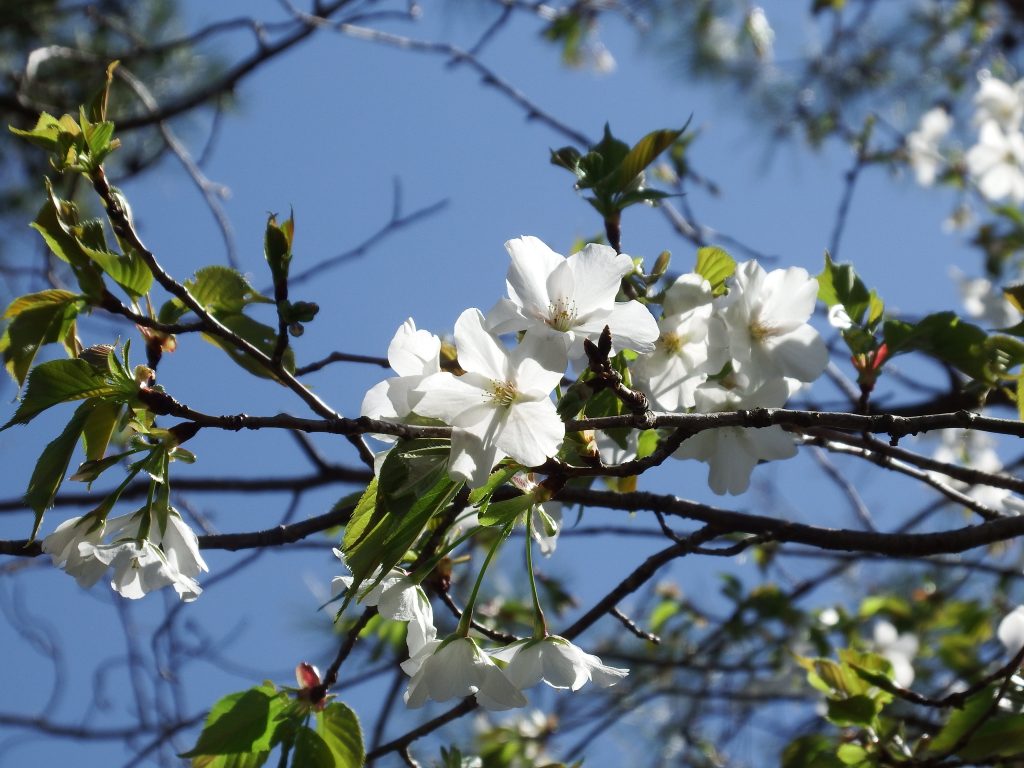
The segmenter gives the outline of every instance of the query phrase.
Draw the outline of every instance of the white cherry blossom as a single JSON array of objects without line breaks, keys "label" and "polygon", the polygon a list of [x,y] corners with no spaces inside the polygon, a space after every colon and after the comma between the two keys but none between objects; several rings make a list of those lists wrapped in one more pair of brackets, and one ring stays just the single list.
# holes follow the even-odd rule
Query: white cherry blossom
[{"label": "white cherry blossom", "polygon": [[[748,489],[751,472],[759,461],[785,459],[794,456],[797,450],[792,438],[778,424],[764,428],[726,427],[702,431],[684,441],[672,455],[677,459],[696,459],[709,464],[708,483],[716,494],[740,494]],[[789,388],[783,379],[774,379],[753,390],[737,387],[731,390],[713,383],[702,385],[695,393],[696,409],[700,414],[758,407],[778,407],[784,404],[789,395]]]},{"label": "white cherry blossom", "polygon": [[111,544],[106,544],[95,547],[92,554],[95,558],[114,570],[110,587],[127,599],[138,599],[155,590],[171,585],[185,603],[195,600],[202,591],[197,581],[174,567],[165,552],[148,539],[138,540],[124,540]]},{"label": "white cherry blossom", "polygon": [[1017,128],[1006,131],[991,119],[982,125],[979,134],[978,143],[969,149],[965,157],[969,174],[974,178],[981,194],[990,201],[1000,201],[1008,198],[1017,204],[1024,202],[1024,136]]},{"label": "white cherry blossom", "polygon": [[915,174],[917,182],[922,186],[932,186],[944,161],[943,156],[939,148],[940,142],[946,137],[953,127],[953,118],[945,108],[938,106],[929,110],[922,115],[917,129],[907,135],[906,144],[909,162]]},{"label": "white cherry blossom", "polygon": [[536,638],[518,641],[490,655],[507,663],[505,673],[514,686],[520,689],[528,688],[542,681],[554,688],[577,691],[589,680],[601,687],[613,686],[628,675],[629,670],[605,665],[598,656],[589,654],[560,636],[551,635],[540,639]]},{"label": "white cherry blossom", "polygon": [[[395,621],[407,622],[407,644],[410,656],[414,656],[428,643],[436,639],[436,634],[431,603],[420,585],[410,581],[409,576],[403,569],[393,568],[386,576],[373,586],[360,600],[364,605],[377,607],[380,616]],[[352,587],[353,580],[352,576],[337,576],[332,581],[332,594],[336,596]],[[334,554],[344,562],[341,550],[334,549]],[[371,583],[377,580],[380,571],[376,571],[370,578]]]},{"label": "white cherry blossom", "polygon": [[1021,314],[995,285],[988,279],[983,277],[971,278],[954,266],[950,271],[950,276],[957,285],[966,314],[991,328],[1005,328],[1016,324],[1022,320]]},{"label": "white cherry blossom", "polygon": [[[828,351],[818,332],[808,322],[817,301],[818,283],[805,269],[794,267],[767,272],[754,260],[738,264],[727,295],[716,299],[716,313],[724,324],[724,333],[735,370],[748,378],[752,388],[771,379],[786,376],[806,383],[815,380],[824,370],[828,362]],[[713,339],[709,344],[713,349],[720,344]]]},{"label": "white cherry blossom", "polygon": [[202,591],[195,577],[209,569],[200,554],[196,535],[174,510],[169,510],[163,531],[155,521],[151,521],[146,536],[142,537],[143,512],[111,519],[90,531],[82,518],[69,519],[44,540],[43,550],[52,556],[54,563],[75,577],[80,586],[91,587],[111,568],[115,569],[110,587],[126,598],[139,599],[149,592],[167,586],[172,586],[184,601],[194,600]]},{"label": "white cherry blossom", "polygon": [[473,639],[459,636],[451,636],[442,641],[436,639],[429,642],[414,656],[401,665],[402,669],[412,677],[404,698],[408,707],[415,708],[423,706],[428,699],[439,702],[475,694],[479,705],[491,710],[504,710],[525,706],[527,701],[518,688],[514,686],[488,655],[481,650]]},{"label": "white cherry blossom", "polygon": [[873,632],[874,645],[877,652],[888,660],[892,664],[895,682],[902,687],[907,688],[912,684],[915,677],[915,673],[912,662],[919,649],[919,642],[917,636],[911,633],[898,633],[897,629],[889,621],[881,620],[875,624]]},{"label": "white cherry blossom", "polygon": [[505,242],[512,261],[507,276],[508,298],[500,300],[487,316],[488,329],[497,334],[524,331],[551,339],[561,339],[571,358],[575,360],[583,357],[583,339],[596,338],[606,325],[610,327],[614,347],[646,353],[651,351],[658,336],[657,324],[648,309],[637,301],[616,302],[622,279],[635,270],[632,259],[624,254],[617,254],[613,248],[598,244],[588,244],[579,252],[563,258],[536,237],[522,237]]},{"label": "white cherry blossom", "polygon": [[1024,606],[1017,606],[1001,620],[996,633],[999,640],[1006,650],[1008,655],[1015,656],[1024,646]]},{"label": "white cherry blossom", "polygon": [[975,109],[974,120],[975,125],[981,126],[988,122],[993,122],[1006,131],[1016,130],[1024,117],[1024,79],[1012,85],[984,72],[981,77],[979,89],[974,98]]},{"label": "white cherry blossom", "polygon": [[653,353],[638,360],[633,368],[633,375],[656,407],[671,412],[694,407],[694,392],[710,373],[718,373],[728,359],[723,347],[716,347],[714,355],[709,350],[708,333],[713,308],[710,282],[696,274],[681,275],[667,290],[663,304],[664,316],[658,323],[660,334]]},{"label": "white cherry blossom", "polygon": [[454,333],[459,363],[465,373],[458,377],[444,371],[425,378],[413,392],[421,398],[416,407],[417,414],[440,419],[453,427],[450,474],[476,488],[484,484],[492,467],[506,455],[525,466],[537,466],[555,454],[564,436],[564,426],[549,395],[560,381],[567,361],[563,345],[551,343],[551,339],[528,335],[511,352],[493,335],[485,330],[483,317],[478,309],[467,309],[457,320]]},{"label": "white cherry blossom", "polygon": [[388,360],[392,368],[399,375],[380,382],[369,390],[364,397],[360,415],[378,419],[400,419],[406,417],[414,410],[420,396],[413,391],[424,378],[440,371],[439,353],[441,343],[438,337],[424,330],[417,330],[414,320],[410,317],[399,327],[388,348]]},{"label": "white cherry blossom", "polygon": [[101,543],[105,530],[105,524],[88,517],[74,517],[61,523],[52,533],[44,538],[41,547],[43,552],[50,555],[54,565],[63,569],[70,575],[74,577],[80,586],[89,587],[96,583],[106,571],[107,565],[94,557],[94,547]]}]

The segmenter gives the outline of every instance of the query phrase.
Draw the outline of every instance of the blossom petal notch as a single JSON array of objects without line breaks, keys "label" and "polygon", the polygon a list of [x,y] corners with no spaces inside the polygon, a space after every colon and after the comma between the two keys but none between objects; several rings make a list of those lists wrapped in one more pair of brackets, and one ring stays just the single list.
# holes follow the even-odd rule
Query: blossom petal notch
[{"label": "blossom petal notch", "polygon": [[580,252],[564,257],[554,252],[538,238],[527,236],[505,242],[512,261],[507,276],[508,299],[501,299],[488,314],[487,325],[489,330],[497,334],[523,331],[548,338],[560,338],[573,361],[584,358],[583,339],[598,337],[607,324],[610,329],[617,349],[630,349],[642,354],[652,351],[659,334],[656,321],[644,305],[636,301],[615,301],[622,279],[635,271],[634,260],[606,245],[588,244]]},{"label": "blossom petal notch", "polygon": [[506,456],[525,466],[537,466],[556,454],[564,436],[564,426],[550,397],[551,393],[560,381],[567,363],[564,347],[530,334],[511,351],[485,329],[483,314],[477,309],[467,309],[457,320],[454,333],[459,363],[465,373],[458,377],[444,371],[425,378],[414,391],[419,400],[415,409],[419,415],[439,419],[453,427],[450,471],[453,478],[465,481],[472,487],[480,487],[485,483],[493,466]]}]

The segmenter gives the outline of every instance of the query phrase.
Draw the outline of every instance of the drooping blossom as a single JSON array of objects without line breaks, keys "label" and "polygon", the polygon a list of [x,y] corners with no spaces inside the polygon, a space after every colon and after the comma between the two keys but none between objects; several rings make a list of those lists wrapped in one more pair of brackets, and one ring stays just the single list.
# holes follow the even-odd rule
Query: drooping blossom
[{"label": "drooping blossom", "polygon": [[171,585],[185,602],[196,599],[202,590],[195,577],[209,569],[200,554],[196,535],[175,510],[169,510],[163,531],[155,519],[151,519],[146,531],[141,530],[147,514],[141,512],[110,519],[93,531],[84,530],[79,518],[67,521],[44,541],[44,549],[84,587],[90,587],[98,581],[108,569],[114,569],[110,587],[126,598],[137,599],[152,591]]},{"label": "drooping blossom", "polygon": [[388,348],[388,362],[398,375],[380,382],[370,389],[364,397],[360,415],[378,419],[399,419],[407,417],[415,408],[420,396],[414,390],[426,377],[441,371],[439,357],[441,343],[438,337],[424,330],[417,330],[413,319],[409,318],[399,327]]},{"label": "drooping blossom", "polygon": [[[751,260],[738,265],[727,295],[716,300],[716,314],[724,325],[724,336],[735,370],[747,377],[752,388],[770,380],[784,376],[807,382],[815,380],[824,370],[828,362],[828,351],[818,332],[808,323],[817,299],[818,283],[805,269],[794,267],[767,272],[755,261]],[[714,348],[720,345],[713,340],[709,343]]]},{"label": "drooping blossom", "polygon": [[[793,440],[778,424],[763,428],[725,427],[705,430],[685,440],[673,454],[674,458],[699,460],[709,465],[708,483],[716,494],[740,494],[747,490],[752,472],[758,462],[790,458],[798,452]],[[789,387],[784,379],[773,379],[752,390],[740,377],[735,376],[742,383],[730,389],[716,384],[706,384],[697,389],[695,395],[697,413],[711,413],[761,407],[781,407],[789,396]]]},{"label": "drooping blossom", "polygon": [[466,481],[472,487],[483,486],[493,465],[507,456],[525,466],[537,466],[556,454],[564,434],[564,426],[550,397],[565,370],[566,356],[563,344],[551,344],[551,339],[529,334],[511,352],[485,328],[483,317],[478,309],[467,309],[457,320],[454,333],[459,363],[465,373],[459,377],[443,371],[426,377],[414,391],[421,398],[415,407],[418,414],[440,419],[453,427],[449,471],[452,477]]},{"label": "drooping blossom", "polygon": [[[364,605],[377,607],[380,615],[389,620],[407,622],[407,644],[410,656],[414,656],[428,643],[437,638],[431,603],[420,585],[411,582],[407,573],[400,568],[393,568],[387,575],[373,586],[360,600]],[[351,588],[353,581],[352,576],[337,576],[332,581],[332,594],[337,595]],[[379,575],[379,571],[370,576],[370,583],[375,582]],[[334,554],[344,562],[343,554],[335,548]]]},{"label": "drooping blossom", "polygon": [[43,552],[50,555],[54,566],[64,569],[68,574],[74,577],[80,586],[88,587],[96,583],[107,569],[107,565],[94,557],[94,547],[101,543],[105,530],[105,523],[86,516],[71,518],[63,522],[50,534],[44,538],[41,547]]},{"label": "drooping blossom", "polygon": [[628,675],[629,670],[605,665],[599,657],[587,653],[569,641],[559,636],[550,635],[541,639],[535,638],[515,642],[491,654],[495,658],[507,663],[505,673],[514,686],[520,689],[526,689],[542,681],[554,688],[576,691],[589,681],[600,687],[611,687]]},{"label": "drooping blossom", "polygon": [[512,684],[499,667],[479,647],[473,639],[459,636],[451,636],[443,640],[431,640],[413,657],[402,663],[401,668],[412,677],[404,697],[408,707],[415,708],[423,706],[428,699],[442,702],[475,694],[479,705],[491,710],[504,710],[525,706],[527,701],[518,688]]},{"label": "drooping blossom", "polygon": [[648,309],[637,301],[616,302],[616,296],[623,278],[635,270],[632,258],[604,245],[588,244],[579,252],[563,258],[535,236],[512,239],[505,244],[511,258],[507,279],[508,298],[500,300],[487,315],[488,330],[498,334],[524,331],[550,340],[561,339],[572,360],[583,358],[583,339],[597,339],[606,325],[610,328],[614,347],[644,353],[651,351],[658,336],[657,324]]}]

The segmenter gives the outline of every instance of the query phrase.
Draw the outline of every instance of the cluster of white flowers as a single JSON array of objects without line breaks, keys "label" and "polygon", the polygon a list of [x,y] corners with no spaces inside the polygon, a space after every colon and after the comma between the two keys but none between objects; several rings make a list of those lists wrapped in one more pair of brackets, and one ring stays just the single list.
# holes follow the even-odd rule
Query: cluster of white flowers
[{"label": "cluster of white flowers", "polygon": [[70,518],[43,540],[42,549],[52,557],[53,563],[75,577],[81,587],[91,587],[112,567],[111,588],[126,598],[137,599],[154,590],[171,585],[183,601],[188,602],[197,598],[202,590],[195,577],[209,569],[200,554],[196,535],[175,510],[171,509],[166,517],[166,524],[162,529],[146,510],[104,521],[91,516]]},{"label": "cluster of white flowers", "polygon": [[[996,443],[991,435],[973,430],[950,429],[940,431],[940,442],[933,453],[933,459],[947,464],[965,467],[995,474],[1003,471],[1003,464],[996,450]],[[1024,501],[1007,489],[984,484],[972,485],[935,472],[938,479],[951,485],[987,508],[1007,514],[1018,515],[1024,510]]]},{"label": "cluster of white flowers", "polygon": [[[411,318],[399,329],[389,348],[389,360],[398,375],[374,386],[363,401],[363,416],[401,420],[413,414],[438,419],[453,427],[449,474],[475,488],[484,483],[495,464],[507,456],[526,467],[538,466],[558,452],[565,430],[550,397],[571,361],[581,368],[584,339],[595,340],[607,325],[615,349],[637,353],[633,376],[657,408],[675,412],[688,408],[705,413],[743,408],[781,406],[801,384],[815,380],[827,366],[828,354],[820,335],[808,324],[817,296],[817,281],[800,267],[767,272],[752,260],[739,265],[726,294],[713,298],[710,284],[698,274],[681,275],[665,292],[660,322],[638,301],[615,301],[622,279],[635,271],[633,259],[606,246],[591,244],[566,259],[535,237],[525,237],[505,243],[512,261],[507,277],[508,297],[499,301],[485,317],[478,309],[466,309],[455,324],[454,337],[460,369],[459,375],[440,369],[438,337],[417,329]],[[756,462],[791,457],[795,452],[794,442],[779,426],[756,430],[736,427],[703,432],[684,442],[675,456],[708,462],[710,487],[717,493],[743,493]],[[521,341],[510,351],[498,335],[522,331]]]},{"label": "cluster of white flowers", "polygon": [[[566,639],[551,634],[541,639],[522,640],[501,648],[484,650],[475,639],[457,634],[438,640],[430,602],[421,586],[413,582],[404,570],[395,567],[382,579],[376,574],[370,579],[376,584],[360,598],[363,604],[377,607],[380,615],[388,620],[408,622],[407,643],[410,658],[400,665],[411,678],[404,700],[410,708],[422,707],[428,699],[439,702],[474,695],[481,706],[494,711],[526,707],[527,701],[522,691],[543,681],[554,688],[565,688],[576,691],[589,680],[602,687],[612,686],[628,674],[628,670],[605,666],[598,657],[586,653]],[[332,592],[337,595],[351,588],[353,581],[351,576],[339,576],[332,581]]]},{"label": "cluster of white flowers", "polygon": [[[980,86],[975,96],[972,124],[977,131],[976,141],[966,152],[964,159],[968,175],[972,178],[982,196],[993,202],[1009,200],[1016,204],[1024,202],[1024,96],[1024,79],[1010,84],[982,70],[979,74]],[[919,183],[924,186],[932,185],[947,160],[940,145],[953,128],[953,118],[943,106],[936,106],[922,115],[917,129],[907,135],[906,146],[909,162]]]}]

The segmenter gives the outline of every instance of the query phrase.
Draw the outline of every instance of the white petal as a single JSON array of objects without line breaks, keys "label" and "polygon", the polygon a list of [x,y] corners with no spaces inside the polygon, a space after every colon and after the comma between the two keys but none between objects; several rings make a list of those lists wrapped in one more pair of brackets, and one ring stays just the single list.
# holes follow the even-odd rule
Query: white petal
[{"label": "white petal", "polygon": [[485,329],[483,316],[479,309],[471,308],[464,311],[456,321],[454,333],[459,363],[464,370],[481,374],[490,379],[498,381],[507,381],[511,373],[506,350],[499,340]]},{"label": "white petal", "polygon": [[629,349],[641,354],[646,354],[654,350],[654,345],[660,334],[657,322],[647,307],[636,301],[616,303],[606,322],[612,332],[612,342],[614,350]]},{"label": "white petal", "polygon": [[518,304],[506,298],[501,298],[487,314],[485,320],[485,325],[488,331],[496,335],[516,332],[526,329],[530,324],[530,320],[524,316]]},{"label": "white petal", "polygon": [[625,254],[617,254],[613,248],[599,244],[588,244],[578,253],[568,256],[567,263],[574,277],[575,292],[573,296],[579,316],[585,316],[598,309],[608,310],[612,308],[623,277],[633,272],[635,267],[631,258]]},{"label": "white petal", "polygon": [[997,636],[1009,655],[1014,657],[1024,646],[1024,606],[1018,606],[1001,621],[997,629]]},{"label": "white petal", "polygon": [[425,375],[439,371],[440,338],[424,330],[417,330],[414,321],[410,317],[397,331],[388,348],[388,360],[393,370],[401,376]]},{"label": "white petal", "polygon": [[526,706],[528,702],[519,689],[511,683],[503,672],[496,666],[492,664],[483,670],[476,696],[477,702],[486,709],[494,711],[501,711]]},{"label": "white petal", "polygon": [[775,363],[782,374],[806,382],[811,382],[818,378],[828,365],[828,351],[824,342],[816,330],[809,325],[802,325],[790,333],[772,340],[769,349]]},{"label": "white petal", "polygon": [[510,298],[524,308],[526,316],[538,316],[546,313],[551,300],[547,292],[547,278],[564,259],[536,237],[528,236],[510,240],[504,243],[512,261],[507,275],[507,283]]},{"label": "white petal", "polygon": [[375,419],[396,418],[399,414],[389,398],[389,391],[393,378],[380,382],[369,389],[363,399],[359,415]]},{"label": "white petal", "polygon": [[[425,378],[415,390],[421,397],[417,405],[417,411],[420,415],[440,419],[449,424],[461,414],[484,403],[484,390],[467,382],[467,376],[457,377],[447,372],[442,372]],[[470,378],[469,381],[479,383],[477,379]]]},{"label": "white petal", "polygon": [[554,403],[546,399],[535,401],[519,402],[510,407],[501,430],[496,439],[497,446],[508,455],[525,466],[537,466],[556,454],[564,436],[564,425],[557,413]]}]

